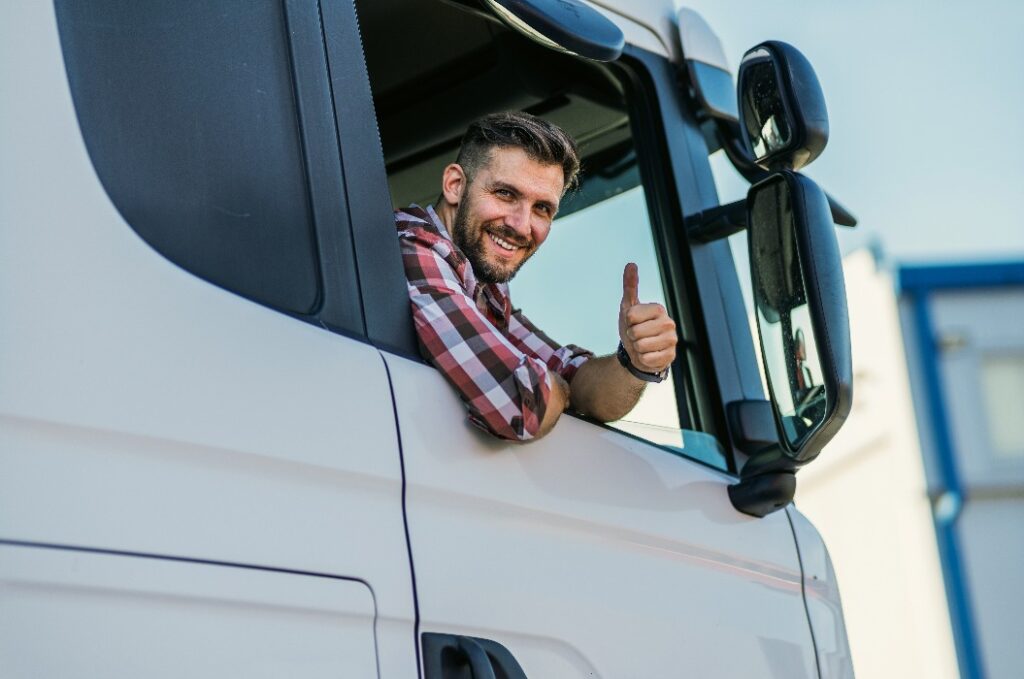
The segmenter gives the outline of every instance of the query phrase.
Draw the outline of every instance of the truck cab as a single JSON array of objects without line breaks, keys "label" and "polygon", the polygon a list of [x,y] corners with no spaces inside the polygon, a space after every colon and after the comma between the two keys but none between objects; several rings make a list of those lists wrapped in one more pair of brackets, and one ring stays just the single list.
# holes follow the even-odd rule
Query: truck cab
[{"label": "truck cab", "polygon": [[[768,175],[737,147],[732,78],[713,34],[697,14],[657,0],[642,3],[364,0],[219,0],[201,3],[56,0],[5,5],[0,30],[5,54],[0,109],[3,154],[0,202],[0,529],[0,655],[11,676],[223,676],[482,677],[853,676],[838,590],[825,547],[814,528],[790,502],[793,471],[811,460],[843,417],[816,421],[817,445],[790,439],[771,365],[763,383],[754,339],[727,234],[747,225],[749,205],[720,205],[708,156],[722,150],[758,182]],[[511,284],[513,302],[550,336],[605,354],[615,352],[618,273],[628,260],[639,263],[642,299],[664,303],[679,328],[679,352],[668,381],[651,387],[631,414],[608,425],[566,413],[550,435],[526,445],[495,439],[469,424],[457,393],[417,349],[393,216],[395,207],[433,203],[468,122],[499,109],[528,111],[563,126],[581,145],[581,187],[565,199],[546,245]],[[849,406],[840,359],[829,353],[817,368],[833,414]],[[829,283],[831,217],[796,263]],[[833,352],[822,339],[842,325],[818,313],[811,351]],[[802,303],[846,310],[840,286]],[[759,302],[760,323],[776,322]]]}]

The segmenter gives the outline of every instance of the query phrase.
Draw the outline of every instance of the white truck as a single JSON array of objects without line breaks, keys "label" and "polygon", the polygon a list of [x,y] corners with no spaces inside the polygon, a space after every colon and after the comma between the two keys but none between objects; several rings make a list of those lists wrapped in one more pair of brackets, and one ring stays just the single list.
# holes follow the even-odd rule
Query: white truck
[{"label": "white truck", "polygon": [[[822,151],[828,133],[823,101],[809,64],[786,44],[766,43],[748,52],[740,69],[739,102],[718,41],[697,15],[664,2],[326,0],[60,0],[3,3],[0,15],[0,671],[4,677],[676,677],[850,677],[852,670],[836,581],[820,535],[791,504],[796,469],[815,457],[850,410],[849,334],[833,222],[852,218],[796,170]],[[526,445],[498,441],[470,426],[456,393],[416,350],[392,207],[430,200],[469,120],[502,108],[530,111],[563,125],[581,144],[585,177],[545,247],[553,259],[512,290],[560,302],[555,337],[610,353],[615,322],[591,312],[610,264],[639,261],[650,296],[663,300],[678,324],[681,350],[670,381],[653,388],[634,415],[610,426],[565,415],[550,436]],[[729,244],[722,238],[749,224],[757,312],[770,394],[766,398]],[[721,148],[754,184],[748,200],[720,206],[707,156]]]}]

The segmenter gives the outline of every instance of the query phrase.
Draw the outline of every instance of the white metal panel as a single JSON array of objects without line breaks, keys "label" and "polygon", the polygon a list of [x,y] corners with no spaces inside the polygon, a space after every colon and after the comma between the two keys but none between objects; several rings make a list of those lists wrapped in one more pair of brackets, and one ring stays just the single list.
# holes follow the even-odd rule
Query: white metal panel
[{"label": "white metal panel", "polygon": [[848,641],[838,583],[826,546],[819,533],[806,517],[792,506],[785,510],[789,513],[800,552],[806,604],[810,621],[812,625],[822,679],[853,679],[854,675],[851,651]]},{"label": "white metal panel", "polygon": [[627,42],[643,48],[677,62],[681,62],[677,25],[676,6],[674,0],[587,0],[592,4],[608,13],[624,32]]},{"label": "white metal panel", "polygon": [[237,677],[367,678],[377,676],[373,631],[374,603],[371,591],[363,582],[213,565],[72,551],[0,545],[0,663],[4,677],[102,677],[106,679],[148,677]]},{"label": "white metal panel", "polygon": [[439,373],[427,366],[387,355],[398,408],[407,478],[407,507],[422,631],[461,633],[492,639],[507,646],[530,677],[626,677],[725,676],[797,678],[815,676],[815,665],[792,530],[783,511],[759,520],[734,511],[726,494],[730,477],[628,436],[565,415],[548,438],[522,446],[491,439],[467,423],[463,406]]},{"label": "white metal panel", "polygon": [[96,178],[81,137],[66,80],[52,3],[3,3],[0,7],[0,59],[18,68],[0,68],[0,92],[18,94],[0,97],[0,337],[0,534],[2,538],[226,561],[366,578],[377,594],[383,663],[396,663],[384,676],[408,676],[415,671],[411,580],[401,508],[401,473],[393,409],[384,365],[376,349],[277,313],[210,285],[174,266],[141,241],[118,214]]}]

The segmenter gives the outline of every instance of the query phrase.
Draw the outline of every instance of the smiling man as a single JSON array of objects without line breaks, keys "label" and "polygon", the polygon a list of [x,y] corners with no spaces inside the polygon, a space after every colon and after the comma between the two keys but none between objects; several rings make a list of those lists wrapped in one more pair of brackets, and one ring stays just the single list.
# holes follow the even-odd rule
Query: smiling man
[{"label": "smiling man", "polygon": [[[446,376],[466,403],[471,421],[498,437],[525,442],[547,434],[567,408],[604,422],[622,418],[635,405],[647,383],[663,381],[675,356],[676,326],[660,304],[641,304],[637,298],[638,273],[634,264],[625,265],[618,323],[621,344],[617,354],[601,357],[574,345],[559,345],[533,326],[522,312],[512,307],[507,283],[548,237],[562,197],[575,184],[580,162],[575,143],[560,127],[524,113],[499,113],[472,123],[464,136],[457,160],[444,169],[440,196],[435,206],[412,206],[395,212],[414,319],[423,354]],[[565,299],[569,311],[573,300]]]}]

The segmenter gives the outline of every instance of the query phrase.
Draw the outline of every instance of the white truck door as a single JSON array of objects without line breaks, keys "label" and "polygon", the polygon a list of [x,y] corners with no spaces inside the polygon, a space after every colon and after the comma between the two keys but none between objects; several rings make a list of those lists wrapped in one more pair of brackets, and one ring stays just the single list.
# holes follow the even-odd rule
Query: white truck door
[{"label": "white truck door", "polygon": [[[529,677],[660,677],[693,676],[808,678],[816,676],[815,655],[801,591],[801,571],[793,533],[784,511],[757,520],[734,510],[725,489],[734,479],[710,465],[726,466],[717,442],[707,434],[681,430],[672,382],[651,386],[635,410],[616,426],[630,434],[565,415],[546,439],[522,445],[495,440],[469,424],[456,393],[432,367],[387,355],[396,401],[407,482],[406,506],[417,587],[421,634],[434,632],[488,639],[506,646]],[[511,283],[513,301],[537,326],[561,342],[571,341],[605,354],[617,344],[616,318],[625,262],[639,263],[641,301],[664,301],[642,187],[636,187],[554,222],[548,241]]]},{"label": "white truck door", "polygon": [[490,439],[465,422],[464,407],[435,369],[398,357],[387,357],[397,402],[407,480],[406,503],[422,633],[437,632],[489,639],[506,646],[529,677],[630,677],[725,676],[792,678],[816,676],[814,653],[801,594],[801,574],[792,532],[784,511],[757,520],[733,510],[726,493],[729,476],[636,438],[565,415],[548,438],[523,446]]}]

